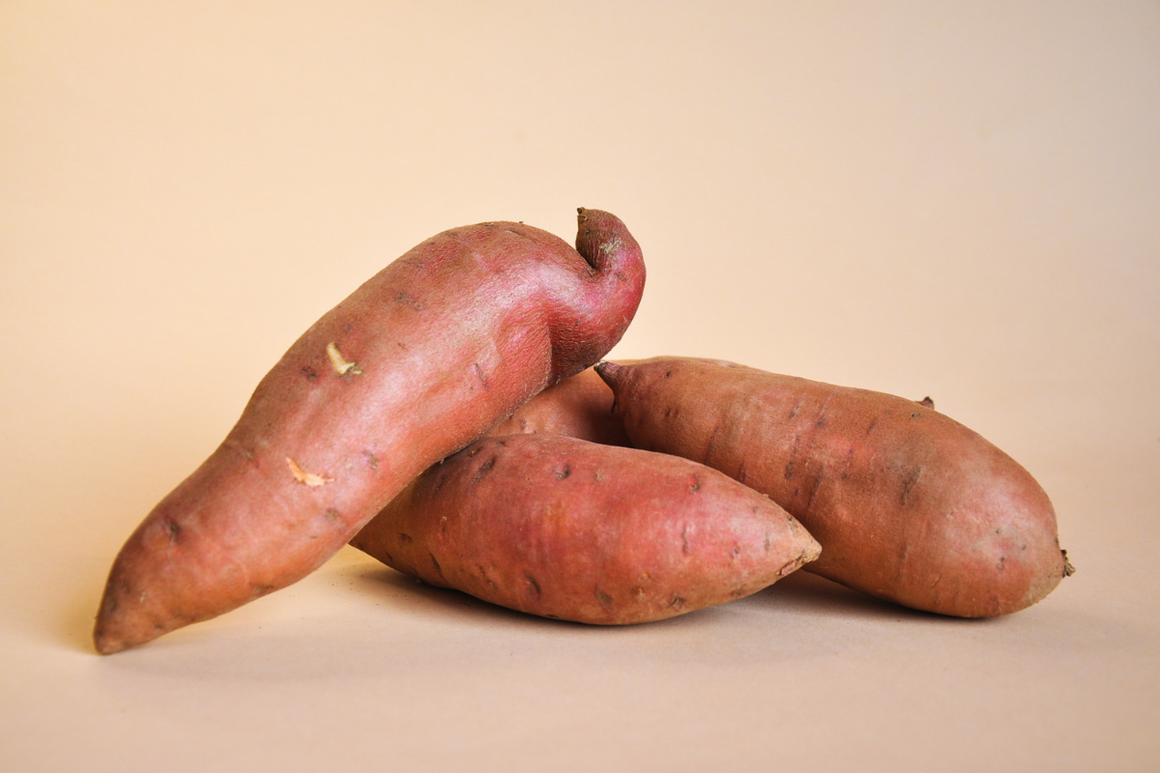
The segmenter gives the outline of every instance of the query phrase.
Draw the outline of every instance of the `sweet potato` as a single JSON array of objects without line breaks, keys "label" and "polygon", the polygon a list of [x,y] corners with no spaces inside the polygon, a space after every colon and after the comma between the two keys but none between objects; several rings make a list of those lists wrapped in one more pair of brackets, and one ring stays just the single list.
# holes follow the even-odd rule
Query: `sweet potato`
[{"label": "sweet potato", "polygon": [[424,473],[356,535],[351,544],[402,572],[434,585],[461,590],[484,600],[535,615],[594,624],[624,624],[658,620],[739,598],[760,590],[818,556],[818,545],[788,513],[760,494],[707,467],[677,457],[546,434],[525,434],[485,438]]},{"label": "sweet potato", "polygon": [[628,446],[629,442],[621,421],[612,415],[613,392],[591,367],[547,388],[535,396],[511,417],[494,427],[488,434],[492,436],[515,434],[543,433],[567,436],[607,445]]},{"label": "sweet potato", "polygon": [[1058,543],[1056,516],[1046,493],[1023,467],[976,433],[922,403],[873,391],[841,387],[715,362],[682,358],[660,358],[628,365],[601,363],[595,368],[615,392],[616,409],[634,446],[680,455],[707,464],[764,493],[799,519],[823,547],[822,557],[807,570],[858,590],[920,610],[965,617],[990,617],[1020,610],[1044,598],[1072,569]]},{"label": "sweet potato", "polygon": [[130,537],[113,564],[97,618],[93,639],[99,653],[109,653],[145,642],[179,627],[215,616],[302,578],[338,550],[418,473],[476,439],[544,387],[593,364],[619,340],[638,307],[645,276],[639,246],[620,220],[606,212],[580,209],[576,251],[555,236],[520,223],[494,222],[453,229],[423,242],[386,267],[308,329],[260,382],[236,425],[210,457],[158,505]]}]

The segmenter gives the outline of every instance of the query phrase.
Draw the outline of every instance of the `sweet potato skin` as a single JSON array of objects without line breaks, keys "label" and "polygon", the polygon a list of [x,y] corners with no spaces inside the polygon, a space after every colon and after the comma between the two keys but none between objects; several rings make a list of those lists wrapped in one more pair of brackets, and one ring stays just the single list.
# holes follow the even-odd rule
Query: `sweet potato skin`
[{"label": "sweet potato skin", "polygon": [[1023,467],[975,432],[919,402],[868,390],[840,387],[724,363],[686,358],[658,358],[628,365],[601,363],[595,367],[616,393],[616,409],[633,444],[703,462],[764,493],[799,519],[823,547],[823,555],[806,569],[852,588],[917,609],[963,617],[992,617],[1024,609],[1047,596],[1072,569],[1059,545],[1055,513],[1047,494]]},{"label": "sweet potato skin", "polygon": [[588,368],[573,376],[564,379],[537,394],[512,416],[501,422],[487,434],[493,436],[542,433],[567,436],[607,445],[624,446],[630,445],[621,421],[612,415],[613,392],[593,368]]},{"label": "sweet potato skin", "polygon": [[820,547],[801,525],[769,499],[718,472],[685,459],[556,435],[525,434],[484,438],[424,473],[356,535],[351,544],[398,570],[433,585],[461,590],[489,602],[535,615],[592,624],[614,625],[655,621],[740,598],[768,586],[817,556]]},{"label": "sweet potato skin", "polygon": [[640,248],[619,219],[605,212],[581,209],[576,251],[553,235],[520,223],[496,222],[451,229],[424,242],[394,261],[310,327],[260,382],[237,423],[219,448],[147,516],[115,558],[97,616],[93,642],[100,653],[109,653],[140,644],[189,623],[208,619],[304,577],[340,548],[416,474],[479,437],[541,389],[592,364],[619,340],[639,304],[645,276]]}]

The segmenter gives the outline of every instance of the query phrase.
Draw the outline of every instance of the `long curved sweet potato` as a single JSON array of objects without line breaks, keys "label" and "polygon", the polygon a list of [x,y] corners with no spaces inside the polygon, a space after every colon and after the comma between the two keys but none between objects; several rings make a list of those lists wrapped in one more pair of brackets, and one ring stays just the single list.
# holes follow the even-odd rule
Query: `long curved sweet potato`
[{"label": "long curved sweet potato", "polygon": [[630,444],[620,419],[612,415],[613,393],[592,367],[547,388],[536,395],[507,420],[501,422],[489,432],[490,436],[543,433],[567,436],[607,445],[626,446]]},{"label": "long curved sweet potato", "polygon": [[544,387],[593,364],[619,340],[639,305],[645,274],[638,245],[619,219],[605,212],[580,209],[576,251],[555,236],[517,222],[484,223],[450,230],[423,242],[386,267],[308,329],[259,384],[239,420],[220,447],[153,510],[130,537],[113,564],[96,621],[94,640],[98,652],[109,653],[145,642],[184,625],[208,619],[302,578],[330,557],[418,473],[476,439]]},{"label": "long curved sweet potato", "polygon": [[601,363],[595,368],[614,390],[617,411],[634,446],[681,455],[715,468],[769,496],[800,520],[823,547],[823,555],[808,570],[851,587],[913,608],[962,617],[988,617],[1018,611],[1046,597],[1072,569],[1058,543],[1056,517],[1046,493],[1023,467],[976,433],[922,403],[872,391],[839,387],[722,363],[684,358],[660,358],[628,365]]},{"label": "long curved sweet potato", "polygon": [[766,497],[712,469],[678,457],[547,434],[524,434],[485,438],[425,472],[357,534],[351,544],[400,571],[436,586],[458,589],[495,604],[542,616],[594,624],[622,624],[654,621],[733,600],[758,591],[818,556],[819,546],[792,517]]}]

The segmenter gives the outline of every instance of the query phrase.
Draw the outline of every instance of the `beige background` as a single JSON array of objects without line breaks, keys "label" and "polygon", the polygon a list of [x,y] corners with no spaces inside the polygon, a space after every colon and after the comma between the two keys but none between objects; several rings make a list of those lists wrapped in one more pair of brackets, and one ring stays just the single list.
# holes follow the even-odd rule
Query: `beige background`
[{"label": "beige background", "polygon": [[[765,770],[1160,771],[1160,584],[1154,567],[1160,520],[1160,3],[671,2],[336,2],[298,3],[0,2],[0,475],[5,532],[0,543],[0,770],[293,770],[652,771]],[[891,607],[802,574],[744,601],[658,624],[613,630],[549,623],[413,584],[349,548],[303,582],[226,616],[108,659],[93,655],[88,633],[108,564],[130,530],[224,437],[259,378],[310,323],[389,261],[438,230],[488,219],[523,220],[572,239],[577,205],[618,213],[643,245],[650,275],[643,305],[614,356],[701,355],[918,398],[924,395],[1022,461],[1051,493],[1076,574],[1036,608],[988,623],[939,619]]]}]

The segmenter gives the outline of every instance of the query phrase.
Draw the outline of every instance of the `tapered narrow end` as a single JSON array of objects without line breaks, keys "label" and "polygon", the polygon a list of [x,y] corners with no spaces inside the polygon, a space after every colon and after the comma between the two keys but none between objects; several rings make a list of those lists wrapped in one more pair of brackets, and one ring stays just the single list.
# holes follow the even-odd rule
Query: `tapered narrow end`
[{"label": "tapered narrow end", "polygon": [[619,379],[619,372],[623,367],[611,361],[601,361],[594,366],[594,370],[604,381],[610,387],[614,388]]}]

